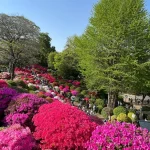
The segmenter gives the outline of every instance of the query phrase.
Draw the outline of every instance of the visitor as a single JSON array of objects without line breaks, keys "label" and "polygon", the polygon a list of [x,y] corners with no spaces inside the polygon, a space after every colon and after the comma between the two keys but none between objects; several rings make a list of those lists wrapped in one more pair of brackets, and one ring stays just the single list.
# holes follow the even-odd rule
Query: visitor
[{"label": "visitor", "polygon": [[71,97],[71,103],[74,107],[74,102],[76,97],[73,95]]},{"label": "visitor", "polygon": [[94,103],[93,108],[93,113],[97,112],[96,111],[96,105]]},{"label": "visitor", "polygon": [[87,115],[90,115],[90,111],[87,109],[86,111]]},{"label": "visitor", "polygon": [[86,110],[84,105],[82,108],[82,112],[83,110],[85,113]]},{"label": "visitor", "polygon": [[94,113],[92,109],[90,111],[90,115],[94,115]]},{"label": "visitor", "polygon": [[89,104],[89,109],[93,108],[92,107],[92,104],[90,102]]},{"label": "visitor", "polygon": [[78,103],[78,108],[81,109],[81,102]]},{"label": "visitor", "polygon": [[54,90],[57,92],[59,92],[59,87],[58,86],[54,86]]}]

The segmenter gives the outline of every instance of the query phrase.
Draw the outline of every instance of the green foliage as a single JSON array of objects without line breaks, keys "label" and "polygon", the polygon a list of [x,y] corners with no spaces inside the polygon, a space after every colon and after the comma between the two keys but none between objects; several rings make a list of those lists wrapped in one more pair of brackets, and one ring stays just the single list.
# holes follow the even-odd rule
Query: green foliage
[{"label": "green foliage", "polygon": [[101,114],[101,112],[103,108],[103,106],[101,105],[97,105],[97,109],[99,114]]},{"label": "green foliage", "polygon": [[73,84],[70,88],[70,90],[72,90],[76,88]]},{"label": "green foliage", "polygon": [[40,45],[40,51],[38,56],[39,60],[39,63],[42,65],[47,66],[48,58],[48,54],[52,52],[53,52],[57,51],[55,49],[55,47],[51,47],[50,41],[51,43],[51,39],[48,34],[49,33],[40,33],[39,41]]},{"label": "green foliage", "polygon": [[35,94],[35,91],[33,90],[29,90],[29,93]]},{"label": "green foliage", "polygon": [[100,99],[96,99],[95,104],[95,105],[99,106],[99,105],[103,107],[104,107],[104,100]]},{"label": "green foliage", "polygon": [[34,85],[30,85],[29,88],[29,90],[36,91],[37,89]]},{"label": "green foliage", "polygon": [[134,113],[135,115],[136,111],[135,109],[129,109],[128,112],[130,113]]},{"label": "green foliage", "polygon": [[75,90],[79,92],[81,91],[81,87],[77,87]]},{"label": "green foliage", "polygon": [[15,82],[17,86],[21,86],[23,88],[27,89],[28,87],[25,83],[24,81],[20,80],[16,80]]},{"label": "green foliage", "polygon": [[131,119],[124,113],[120,113],[117,117],[117,121],[122,122],[131,122]]},{"label": "green foliage", "polygon": [[129,111],[128,116],[132,121],[132,122],[136,122],[137,121],[137,117],[134,113],[130,112]]},{"label": "green foliage", "polygon": [[99,90],[104,89],[109,93],[113,93],[112,97],[111,95],[108,105],[113,108],[117,98],[113,95],[119,92],[147,93],[148,93],[150,86],[149,78],[150,74],[150,70],[148,69],[150,66],[150,38],[149,33],[150,29],[149,18],[147,17],[147,13],[144,8],[144,0],[122,0],[100,0],[94,7],[92,16],[89,21],[89,24],[84,33],[80,37],[76,37],[75,42],[76,51],[78,55],[79,59],[79,67],[82,74],[85,78],[85,81],[88,88],[95,89]]},{"label": "green foliage", "polygon": [[86,90],[82,90],[81,93],[83,95],[85,95],[89,92]]},{"label": "green foliage", "polygon": [[150,107],[148,106],[143,106],[142,109],[142,111],[150,111]]},{"label": "green foliage", "polygon": [[108,117],[112,115],[112,108],[108,107],[104,107],[101,112],[101,114],[104,118],[108,119]]},{"label": "green foliage", "polygon": [[118,97],[118,101],[123,102],[123,96],[119,95]]},{"label": "green foliage", "polygon": [[49,52],[48,59],[48,67],[54,70],[54,63],[55,59],[54,58],[57,53],[58,52],[51,52],[50,54]]},{"label": "green foliage", "polygon": [[113,114],[117,116],[121,113],[125,113],[126,115],[126,108],[123,107],[123,106],[119,106],[113,109]]},{"label": "green foliage", "polygon": [[28,93],[28,89],[20,87],[21,86],[15,86],[12,88],[16,90],[20,93]]},{"label": "green foliage", "polygon": [[116,115],[112,115],[111,118],[112,123],[113,121],[117,120],[117,116]]},{"label": "green foliage", "polygon": [[82,98],[84,98],[84,94],[83,96],[80,92],[77,96],[78,97],[81,99]]},{"label": "green foliage", "polygon": [[67,44],[66,43],[66,48],[63,52],[59,53],[56,56],[55,54],[54,61],[54,66],[56,70],[57,68],[58,75],[59,75],[67,79],[75,79],[77,78],[79,74],[78,67],[78,58],[76,53],[74,49],[74,44],[73,46],[72,41],[74,41],[74,38],[69,38]]},{"label": "green foliage", "polygon": [[15,86],[17,85],[15,81],[11,80],[7,80],[7,83],[10,87]]}]

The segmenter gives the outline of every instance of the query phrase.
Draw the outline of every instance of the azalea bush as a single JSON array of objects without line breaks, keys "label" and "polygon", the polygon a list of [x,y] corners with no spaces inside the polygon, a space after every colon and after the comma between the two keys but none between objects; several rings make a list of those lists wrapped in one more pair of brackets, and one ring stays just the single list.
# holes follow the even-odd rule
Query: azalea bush
[{"label": "azalea bush", "polygon": [[90,138],[92,132],[95,128],[96,127],[96,123],[90,121],[89,117],[83,112],[77,108],[72,106],[68,104],[64,104],[56,100],[52,103],[43,105],[39,108],[39,112],[33,117],[33,121],[36,128],[34,134],[33,134],[36,140],[40,140],[40,143],[41,149],[50,149],[65,150],[78,149],[82,150],[85,142]]},{"label": "azalea bush", "polygon": [[4,129],[0,131],[0,150],[25,150],[23,149],[28,150],[35,150],[39,148],[36,146],[36,142],[33,137],[29,128],[28,127],[24,128],[18,124],[14,124],[16,125],[13,125],[8,128]]},{"label": "azalea bush", "polygon": [[7,87],[8,87],[8,85],[5,80],[0,80],[0,88]]},{"label": "azalea bush", "polygon": [[6,109],[13,96],[16,96],[18,94],[16,90],[12,89],[13,88],[3,87],[5,88],[1,88],[0,91],[0,109],[3,109],[4,111],[5,107]]},{"label": "azalea bush", "polygon": [[10,79],[10,73],[6,72],[2,72],[1,74],[0,72],[0,78],[3,79]]},{"label": "azalea bush", "polygon": [[13,97],[13,99],[9,104],[8,108],[5,111],[5,115],[4,122],[8,125],[14,124],[18,123],[24,126],[29,126],[32,130],[33,126],[33,125],[31,121],[34,114],[38,112],[38,108],[42,105],[49,102],[42,98],[38,98],[35,94],[30,94],[22,93],[24,94],[20,94],[17,96]]},{"label": "azalea bush", "polygon": [[99,126],[97,126],[95,130],[94,130],[90,139],[86,144],[85,148],[86,148],[89,150],[129,150],[150,150],[150,134],[147,129],[138,128],[134,125],[133,124],[121,123],[117,122],[112,124],[111,123],[107,123],[103,125]]}]

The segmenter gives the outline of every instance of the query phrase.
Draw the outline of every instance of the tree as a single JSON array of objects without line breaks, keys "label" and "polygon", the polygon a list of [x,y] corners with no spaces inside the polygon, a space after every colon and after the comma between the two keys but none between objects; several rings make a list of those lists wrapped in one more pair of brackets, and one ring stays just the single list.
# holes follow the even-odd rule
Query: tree
[{"label": "tree", "polygon": [[77,78],[79,74],[78,65],[78,58],[76,53],[75,50],[74,40],[76,36],[74,36],[69,38],[68,37],[67,43],[65,47],[65,50],[63,52],[59,53],[56,55],[55,56],[54,61],[54,65],[55,69],[57,69],[58,74],[65,78],[69,79],[76,78]]},{"label": "tree", "polygon": [[[78,54],[79,58],[79,63],[82,73],[85,77],[86,82],[88,87],[100,90],[101,89],[106,89],[108,93],[108,104],[112,109],[115,105],[119,92],[123,92],[131,90],[136,85],[137,87],[136,81],[140,80],[139,84],[142,85],[142,74],[138,74],[139,69],[141,72],[147,68],[150,67],[149,63],[150,57],[150,38],[149,34],[150,28],[149,20],[146,12],[144,8],[144,4],[143,0],[126,0],[122,1],[118,0],[100,0],[94,7],[93,15],[90,19],[90,22],[86,30],[82,36],[76,39],[78,41],[76,46],[76,50]],[[150,78],[150,71],[147,71],[146,77],[144,74],[144,85]]]},{"label": "tree", "polygon": [[28,62],[28,63],[35,60],[34,57],[38,52],[39,49],[38,48],[39,27],[38,27],[31,21],[22,16],[11,16],[4,14],[0,14],[0,60],[1,62],[5,62],[8,66],[9,63],[9,71],[11,74],[11,79],[15,78],[14,77],[14,72],[15,66],[19,63]]},{"label": "tree", "polygon": [[47,66],[48,56],[49,53],[54,52],[56,51],[54,46],[51,46],[51,43],[50,43],[52,39],[49,37],[48,33],[40,33],[39,42],[40,40],[40,50],[38,58],[39,58],[41,66],[42,65]]},{"label": "tree", "polygon": [[54,70],[55,68],[54,67],[54,63],[55,59],[54,58],[56,54],[57,56],[57,52],[51,52],[50,54],[49,52],[48,59],[48,67]]}]

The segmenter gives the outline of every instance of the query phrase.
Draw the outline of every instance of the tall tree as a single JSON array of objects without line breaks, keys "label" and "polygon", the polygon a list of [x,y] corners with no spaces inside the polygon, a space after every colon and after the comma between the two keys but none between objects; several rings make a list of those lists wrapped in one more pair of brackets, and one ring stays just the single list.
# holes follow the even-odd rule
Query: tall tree
[{"label": "tall tree", "polygon": [[[149,34],[150,28],[149,20],[147,16],[147,13],[144,8],[144,1],[142,0],[104,0],[100,0],[94,7],[93,15],[90,19],[90,22],[85,32],[78,40],[76,49],[80,58],[80,63],[81,71],[85,78],[88,87],[98,89],[106,89],[108,93],[108,106],[114,107],[118,96],[119,91],[120,92],[132,90],[137,80],[141,80],[138,84],[142,84],[142,76],[139,74],[137,74],[139,70],[141,71],[149,67],[150,53],[150,38]],[[150,78],[144,78],[146,83]],[[150,75],[150,71],[146,72]]]},{"label": "tall tree", "polygon": [[49,52],[48,59],[48,67],[53,70],[56,68],[54,68],[55,58],[54,60],[55,56],[56,54],[57,56],[57,52],[51,52],[50,54]]},{"label": "tall tree", "polygon": [[65,78],[69,79],[74,78],[74,79],[78,77],[79,73],[78,66],[78,58],[75,50],[75,46],[74,41],[76,37],[77,36],[73,36],[69,38],[68,37],[67,43],[65,47],[65,50],[62,52],[55,55],[54,61],[54,65],[55,69],[57,69],[58,74]]},{"label": "tall tree", "polygon": [[48,54],[51,52],[55,52],[56,51],[54,46],[51,46],[51,40],[53,40],[49,37],[48,33],[40,33],[39,42],[40,40],[40,51],[38,57],[41,65],[47,66],[48,58]]},{"label": "tall tree", "polygon": [[4,14],[0,14],[0,61],[9,64],[9,70],[11,74],[11,79],[15,78],[14,77],[14,70],[17,63],[25,61],[31,61],[31,57],[33,61],[34,59],[34,57],[38,52],[38,47],[39,27],[38,27],[31,21],[22,16],[11,16]]}]

